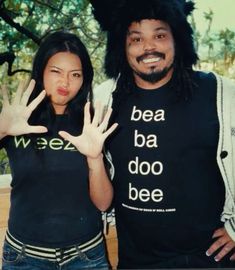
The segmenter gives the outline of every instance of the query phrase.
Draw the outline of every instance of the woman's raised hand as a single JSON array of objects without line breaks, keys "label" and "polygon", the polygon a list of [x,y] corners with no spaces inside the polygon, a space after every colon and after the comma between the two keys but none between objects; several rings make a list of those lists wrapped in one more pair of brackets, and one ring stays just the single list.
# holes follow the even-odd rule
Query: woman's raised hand
[{"label": "woman's raised hand", "polygon": [[44,89],[31,103],[27,105],[30,96],[33,90],[35,85],[35,81],[31,80],[26,90],[24,91],[23,83],[20,83],[18,88],[12,101],[10,103],[7,90],[4,85],[1,89],[3,99],[2,106],[2,110],[0,114],[0,139],[8,135],[14,136],[32,133],[43,133],[47,132],[47,128],[43,126],[32,126],[28,124],[28,120],[30,116],[33,111],[44,98],[46,93]]},{"label": "woman's raised hand", "polygon": [[95,113],[93,118],[91,121],[90,110],[90,102],[87,102],[84,109],[84,124],[82,134],[78,136],[73,136],[68,133],[64,131],[60,131],[58,134],[66,140],[70,141],[77,149],[79,151],[83,154],[90,158],[97,158],[102,151],[104,142],[107,137],[115,130],[118,125],[117,123],[113,124],[111,127],[106,130],[112,111],[111,107],[108,109],[101,123],[99,123],[99,118],[101,111],[101,104],[96,104]]}]

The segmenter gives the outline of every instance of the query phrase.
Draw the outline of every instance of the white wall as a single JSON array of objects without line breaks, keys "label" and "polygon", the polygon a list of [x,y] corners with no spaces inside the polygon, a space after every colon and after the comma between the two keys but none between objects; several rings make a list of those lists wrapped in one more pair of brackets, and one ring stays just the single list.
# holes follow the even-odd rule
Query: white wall
[{"label": "white wall", "polygon": [[10,183],[12,178],[11,175],[12,174],[3,174],[5,175],[0,175],[0,188],[5,188],[10,187]]}]

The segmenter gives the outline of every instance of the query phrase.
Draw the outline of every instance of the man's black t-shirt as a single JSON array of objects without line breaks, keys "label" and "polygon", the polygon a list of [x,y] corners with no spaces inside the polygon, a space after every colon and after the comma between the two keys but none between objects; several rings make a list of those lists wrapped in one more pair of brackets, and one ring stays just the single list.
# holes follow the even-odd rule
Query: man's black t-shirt
[{"label": "man's black t-shirt", "polygon": [[27,244],[46,247],[63,247],[86,242],[99,233],[101,229],[101,218],[100,213],[90,200],[88,184],[88,169],[86,157],[80,154],[72,144],[64,140],[58,135],[58,131],[65,130],[74,135],[78,135],[82,129],[70,123],[67,115],[58,115],[52,129],[49,133],[32,136],[26,136],[8,137],[2,141],[1,146],[5,147],[7,151],[10,163],[12,175],[12,180],[11,205],[8,225],[10,233],[17,239]]},{"label": "man's black t-shirt", "polygon": [[125,97],[120,105],[115,120],[119,125],[119,129],[109,141],[109,149],[112,156],[115,169],[114,185],[115,189],[115,206],[118,238],[119,242],[119,268],[137,267],[154,268],[154,264],[173,256],[200,251],[206,252],[212,240],[212,235],[215,229],[221,226],[220,217],[223,208],[225,192],[223,182],[217,165],[216,158],[219,130],[219,126],[216,108],[216,81],[213,74],[206,74],[199,72],[195,72],[195,81],[197,85],[190,100],[186,101],[177,99],[176,94],[172,88],[167,84],[155,90],[136,89],[135,93]]}]

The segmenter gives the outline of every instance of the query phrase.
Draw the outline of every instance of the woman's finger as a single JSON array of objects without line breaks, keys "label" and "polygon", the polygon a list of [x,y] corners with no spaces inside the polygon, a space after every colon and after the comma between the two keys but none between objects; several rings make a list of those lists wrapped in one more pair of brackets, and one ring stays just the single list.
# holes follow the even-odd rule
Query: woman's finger
[{"label": "woman's finger", "polygon": [[3,105],[9,105],[9,100],[8,93],[7,89],[5,85],[4,84],[1,88],[2,95],[3,101]]},{"label": "woman's finger", "polygon": [[117,128],[118,124],[116,123],[114,123],[107,131],[103,133],[105,139]]},{"label": "woman's finger", "polygon": [[12,103],[13,104],[15,105],[20,104],[20,103],[22,96],[23,93],[26,86],[26,85],[25,81],[21,80],[15,93]]},{"label": "woman's finger", "polygon": [[42,126],[30,126],[29,131],[29,133],[46,133],[48,130],[46,127]]},{"label": "woman's finger", "polygon": [[35,109],[42,101],[45,97],[46,95],[46,91],[44,90],[28,105],[28,107],[31,111],[35,110]]},{"label": "woman's finger", "polygon": [[95,111],[94,116],[92,122],[92,123],[94,126],[98,126],[100,117],[101,108],[101,104],[100,102],[96,102],[95,105]]},{"label": "woman's finger", "polygon": [[21,100],[21,105],[26,106],[27,106],[28,101],[30,96],[31,96],[33,89],[34,91],[35,84],[35,80],[32,79],[29,84],[27,88],[23,94]]},{"label": "woman's finger", "polygon": [[109,120],[112,113],[112,108],[108,108],[108,109],[101,124],[99,126],[99,130],[102,132],[106,130],[108,125]]},{"label": "woman's finger", "polygon": [[90,102],[88,102],[90,101],[86,102],[84,109],[84,125],[89,124],[90,124],[91,120],[90,111]]}]

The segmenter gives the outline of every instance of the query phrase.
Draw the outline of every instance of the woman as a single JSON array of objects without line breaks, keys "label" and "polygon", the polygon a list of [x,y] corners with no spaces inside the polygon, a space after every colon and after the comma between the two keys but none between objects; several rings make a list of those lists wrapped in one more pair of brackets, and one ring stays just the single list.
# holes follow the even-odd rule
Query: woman
[{"label": "woman", "polygon": [[93,69],[86,49],[78,37],[70,33],[62,32],[57,32],[52,34],[43,41],[34,59],[31,82],[24,93],[22,85],[18,88],[11,105],[6,90],[3,86],[3,105],[0,117],[0,147],[4,147],[8,154],[12,175],[11,204],[7,231],[3,251],[3,270],[14,269],[28,270],[51,269],[108,269],[103,240],[100,213],[108,208],[112,200],[113,192],[111,184],[106,174],[102,156],[102,149],[103,143],[107,136],[116,128],[116,124],[112,126],[105,132],[111,111],[108,111],[102,123],[98,125],[99,107],[97,105],[92,122],[90,114],[90,103],[86,102],[88,94],[91,98],[91,85],[93,77]]}]

